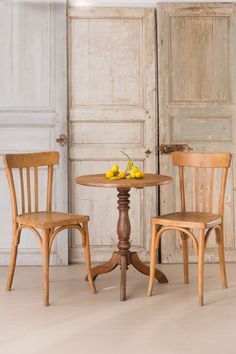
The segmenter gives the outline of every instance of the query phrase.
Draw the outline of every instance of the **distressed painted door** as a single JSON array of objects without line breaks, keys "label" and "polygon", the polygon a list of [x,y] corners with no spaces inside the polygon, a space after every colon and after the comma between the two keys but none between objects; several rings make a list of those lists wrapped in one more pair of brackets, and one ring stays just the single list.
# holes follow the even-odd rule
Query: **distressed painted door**
[{"label": "distressed painted door", "polygon": [[[1,50],[0,61],[0,154],[54,150],[60,151],[61,156],[60,167],[56,169],[54,189],[55,196],[54,207],[58,210],[67,210],[67,153],[66,148],[62,148],[55,142],[59,134],[67,132],[66,109],[66,1],[22,1],[0,0],[0,46]],[[0,264],[5,265],[9,263],[11,243],[11,209],[7,183],[2,158],[0,160]],[[33,265],[42,263],[38,240],[29,231],[24,231],[22,235],[17,264]],[[51,264],[66,264],[68,260],[68,243],[67,234],[58,237],[54,246],[51,259]],[[46,169],[40,169],[40,195],[46,191],[43,185],[46,180]]]},{"label": "distressed painted door", "polygon": [[[160,144],[179,144],[186,143],[195,151],[211,152],[218,151],[227,151],[233,153],[233,162],[229,176],[226,196],[225,217],[226,257],[229,261],[236,261],[235,202],[235,177],[236,109],[236,56],[235,35],[236,31],[235,14],[235,4],[189,5],[163,5],[157,8],[158,37],[159,91]],[[160,155],[160,169],[161,173],[174,176],[174,184],[163,188],[161,194],[161,213],[171,212],[175,210],[180,210],[177,169],[172,168],[170,155]],[[180,239],[170,234],[162,238],[162,262],[182,262],[181,244]],[[210,262],[219,261],[215,242],[212,237],[207,247],[206,259]],[[188,199],[193,202],[193,191],[188,184]],[[193,250],[190,257],[191,261],[196,261]]]},{"label": "distressed painted door", "polygon": [[[83,8],[70,7],[68,20],[69,52],[69,107],[70,149],[69,153],[70,165],[70,203],[71,211],[91,215],[90,230],[92,257],[93,261],[101,261],[109,258],[117,243],[116,226],[118,216],[116,190],[84,187],[75,184],[75,176],[96,173],[104,173],[113,163],[117,163],[124,168],[126,163],[121,150],[129,154],[140,167],[146,171],[156,172],[156,158],[154,153],[156,140],[156,73],[155,18],[153,9],[119,8]],[[131,190],[131,210],[130,214],[132,227],[131,241],[133,248],[139,251],[141,256],[145,259],[149,248],[150,232],[150,215],[156,213],[156,188],[148,188],[144,190]],[[70,248],[70,260],[75,263],[83,257],[77,235],[72,234]],[[144,152],[148,150],[152,152],[148,155]]]}]

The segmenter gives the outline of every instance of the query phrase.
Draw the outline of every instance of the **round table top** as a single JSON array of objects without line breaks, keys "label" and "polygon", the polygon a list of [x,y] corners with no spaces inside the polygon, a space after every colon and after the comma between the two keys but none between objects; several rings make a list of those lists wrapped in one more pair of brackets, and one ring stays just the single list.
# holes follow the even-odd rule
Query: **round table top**
[{"label": "round table top", "polygon": [[144,179],[130,179],[110,180],[106,178],[104,174],[94,174],[92,175],[88,175],[80,176],[76,178],[76,183],[81,185],[97,187],[120,188],[141,188],[161,185],[170,183],[172,180],[172,178],[168,176],[156,174],[145,174]]}]

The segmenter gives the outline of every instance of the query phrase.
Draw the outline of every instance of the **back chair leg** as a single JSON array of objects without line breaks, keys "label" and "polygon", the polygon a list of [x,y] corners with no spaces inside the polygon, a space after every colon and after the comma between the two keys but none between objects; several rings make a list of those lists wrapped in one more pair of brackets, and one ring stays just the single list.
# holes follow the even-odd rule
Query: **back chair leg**
[{"label": "back chair leg", "polygon": [[50,257],[49,252],[49,234],[50,230],[48,229],[43,229],[42,242],[43,263],[43,272],[44,292],[44,304],[45,306],[49,306],[49,261]]},{"label": "back chair leg", "polygon": [[148,296],[151,296],[152,294],[154,283],[155,275],[156,259],[156,255],[158,247],[158,244],[156,247],[156,245],[157,225],[152,223],[152,236],[151,245],[150,264],[150,275],[149,279]]},{"label": "back chair leg", "polygon": [[189,264],[188,247],[188,238],[185,234],[181,233],[182,242],[183,248],[183,263],[184,279],[184,283],[187,284],[189,283]]},{"label": "back chair leg", "polygon": [[198,258],[198,285],[199,299],[199,303],[202,307],[203,305],[203,292],[204,284],[203,286],[204,280],[204,262],[205,244],[205,231],[204,229],[200,229],[199,236]]},{"label": "back chair leg", "polygon": [[222,284],[223,288],[227,288],[227,280],[225,264],[224,244],[224,238],[223,225],[221,229],[216,231],[220,233],[220,234],[218,245],[219,257],[220,269]]},{"label": "back chair leg", "polygon": [[9,291],[11,290],[13,280],[15,269],[16,261],[17,257],[18,247],[20,239],[21,229],[15,229],[14,227],[13,233],[12,246],[10,263],[8,277],[6,286],[6,290]]},{"label": "back chair leg", "polygon": [[91,264],[90,249],[89,236],[88,227],[88,223],[86,222],[82,224],[86,234],[85,244],[84,248],[86,265],[86,270],[88,278],[88,281],[93,294],[97,293],[95,285],[93,279],[91,269]]}]

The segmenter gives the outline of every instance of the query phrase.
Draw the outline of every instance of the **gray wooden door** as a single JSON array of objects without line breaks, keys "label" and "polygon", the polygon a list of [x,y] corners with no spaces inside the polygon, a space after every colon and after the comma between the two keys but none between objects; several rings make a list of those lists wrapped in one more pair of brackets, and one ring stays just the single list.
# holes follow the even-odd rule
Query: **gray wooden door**
[{"label": "gray wooden door", "polygon": [[[75,185],[75,176],[94,173],[104,173],[113,163],[117,163],[124,168],[126,163],[121,150],[129,154],[140,167],[146,171],[156,172],[156,158],[155,154],[156,138],[156,66],[155,15],[153,9],[135,8],[82,8],[70,7],[68,21],[69,51],[69,87],[70,165],[70,197],[71,211],[91,215],[90,228],[92,259],[98,261],[108,259],[117,245],[116,226],[118,214],[117,207],[116,189],[105,189],[84,187]],[[150,232],[150,216],[156,212],[156,193],[155,188],[147,188],[143,190],[131,190],[131,202],[132,246],[138,250],[145,260],[149,248]],[[77,234],[73,234],[71,239],[70,252],[70,258],[73,263],[84,258],[81,248],[81,241]],[[145,150],[150,150],[151,154],[146,154]]]},{"label": "gray wooden door", "polygon": [[[230,151],[233,155],[233,163],[229,176],[226,196],[225,217],[226,259],[230,261],[236,261],[235,202],[235,177],[236,109],[236,46],[235,37],[236,29],[235,4],[212,4],[206,5],[196,4],[192,5],[184,4],[164,4],[157,7],[158,44],[159,115],[160,144],[186,143],[195,151]],[[171,212],[180,209],[177,171],[171,166],[171,159],[169,155],[160,155],[160,173],[172,175],[174,179],[174,184],[162,188],[161,195],[161,213]],[[181,242],[179,238],[170,234],[162,238],[162,262],[182,262]],[[208,243],[206,259],[213,262],[219,259],[213,238]],[[196,262],[196,257],[192,251],[190,259]],[[190,200],[193,192],[189,187],[188,194]]]},{"label": "gray wooden door", "polygon": [[[0,154],[54,150],[59,150],[61,155],[60,166],[56,169],[54,189],[55,194],[54,209],[66,211],[68,203],[67,192],[67,149],[58,145],[55,139],[62,133],[67,133],[66,55],[66,1],[47,0],[43,1],[22,1],[0,0],[0,46],[1,50],[0,59]],[[0,161],[0,264],[5,265],[9,263],[11,244],[11,209],[6,176],[4,171],[2,159]],[[40,247],[38,241],[30,231],[23,231],[20,244],[17,264],[33,265],[42,263]],[[67,233],[58,237],[53,247],[51,259],[51,264],[68,264],[68,244]],[[46,181],[46,169],[40,169],[40,193],[46,193],[42,183]]]}]

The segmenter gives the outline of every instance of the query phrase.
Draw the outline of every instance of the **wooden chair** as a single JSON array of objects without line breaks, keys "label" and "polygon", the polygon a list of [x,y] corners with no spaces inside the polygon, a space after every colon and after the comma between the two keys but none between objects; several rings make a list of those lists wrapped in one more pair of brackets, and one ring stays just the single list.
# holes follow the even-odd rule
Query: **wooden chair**
[{"label": "wooden chair", "polygon": [[[156,253],[159,244],[160,238],[165,231],[170,230],[176,230],[180,232],[183,244],[183,253],[184,279],[185,283],[189,283],[188,260],[188,237],[192,239],[198,258],[198,275],[199,303],[203,306],[203,283],[204,257],[205,247],[211,231],[215,230],[216,240],[218,245],[221,275],[223,287],[227,287],[224,252],[224,233],[223,229],[224,203],[227,175],[231,160],[231,154],[227,153],[202,153],[176,152],[172,154],[172,161],[174,165],[179,167],[180,190],[181,200],[181,212],[179,212],[151,218],[152,230],[152,234],[151,257],[148,296],[152,295],[155,271]],[[186,168],[190,168],[194,169],[194,179],[193,177],[195,200],[194,211],[189,211],[187,207],[186,188]],[[221,185],[219,193],[219,201],[217,214],[213,214],[213,201],[216,197],[216,189],[214,189],[214,181],[217,169],[221,169]],[[199,230],[199,239],[190,230],[196,228]],[[203,177],[200,184],[199,181],[199,176]]]},{"label": "wooden chair", "polygon": [[[52,211],[52,195],[53,173],[54,165],[59,164],[59,153],[54,151],[49,152],[20,154],[8,154],[4,156],[4,162],[8,179],[12,206],[12,245],[11,258],[6,290],[11,290],[12,283],[14,274],[18,247],[20,240],[21,231],[24,229],[30,229],[39,240],[43,257],[44,289],[44,302],[45,306],[49,306],[49,265],[50,253],[53,241],[60,231],[73,228],[79,230],[82,237],[82,243],[85,251],[86,265],[86,269],[90,286],[93,293],[97,292],[91,275],[90,252],[88,226],[89,216],[84,216]],[[39,211],[38,171],[40,166],[46,166],[48,171],[46,200],[45,211]],[[19,174],[21,197],[21,214],[19,211],[15,186],[12,169],[18,169]],[[31,190],[31,180],[30,175],[31,167],[34,173],[33,194]],[[27,204],[25,198],[25,188],[27,191]]]}]

